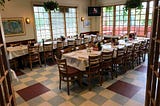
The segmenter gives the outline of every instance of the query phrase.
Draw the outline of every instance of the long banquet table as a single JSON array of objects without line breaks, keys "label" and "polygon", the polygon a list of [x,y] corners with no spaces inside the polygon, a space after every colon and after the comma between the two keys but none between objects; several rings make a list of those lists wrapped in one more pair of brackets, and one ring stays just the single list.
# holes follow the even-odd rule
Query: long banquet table
[{"label": "long banquet table", "polygon": [[80,71],[84,71],[87,69],[85,68],[89,66],[88,61],[89,54],[90,55],[100,55],[102,51],[107,52],[115,50],[114,51],[114,57],[116,57],[116,50],[119,48],[123,48],[127,46],[129,46],[136,43],[141,43],[139,42],[143,41],[147,39],[136,39],[138,40],[134,40],[126,42],[124,40],[120,40],[119,43],[119,45],[115,45],[114,47],[111,43],[109,43],[102,45],[102,50],[100,51],[95,51],[91,49],[91,52],[87,52],[87,49],[74,51],[69,53],[66,53],[62,55],[62,58],[67,60],[67,64],[70,66],[74,67],[80,70]]}]

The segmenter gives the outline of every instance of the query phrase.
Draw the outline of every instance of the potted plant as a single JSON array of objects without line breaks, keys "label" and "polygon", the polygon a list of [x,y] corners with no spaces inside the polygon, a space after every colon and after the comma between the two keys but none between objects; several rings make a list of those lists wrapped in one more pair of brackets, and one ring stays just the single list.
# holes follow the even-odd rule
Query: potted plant
[{"label": "potted plant", "polygon": [[127,0],[126,4],[124,5],[126,5],[124,9],[125,9],[126,12],[130,7],[130,9],[133,8],[141,9],[143,7],[142,2],[141,0]]},{"label": "potted plant", "polygon": [[58,1],[51,1],[53,0],[45,2],[44,1],[44,5],[43,5],[46,11],[54,10],[54,11],[58,9],[59,5],[57,2]]},{"label": "potted plant", "polygon": [[[0,5],[4,7],[4,5],[6,0],[0,0]],[[7,0],[9,1],[11,0]]]}]

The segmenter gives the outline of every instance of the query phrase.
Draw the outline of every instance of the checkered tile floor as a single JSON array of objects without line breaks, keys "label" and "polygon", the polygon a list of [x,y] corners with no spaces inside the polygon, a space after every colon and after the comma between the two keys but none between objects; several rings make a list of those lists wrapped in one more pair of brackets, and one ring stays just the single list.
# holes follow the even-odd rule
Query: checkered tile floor
[{"label": "checkered tile floor", "polygon": [[18,106],[143,106],[144,104],[145,98],[146,74],[147,66],[147,62],[146,62],[132,70],[127,71],[125,74],[119,75],[116,79],[115,77],[112,81],[110,77],[109,77],[103,82],[102,86],[96,85],[93,87],[92,91],[88,91],[87,87],[80,88],[76,83],[72,85],[71,86],[70,90],[71,92],[69,97],[67,94],[66,82],[62,82],[62,88],[63,89],[59,90],[59,75],[57,66],[55,65],[44,67],[35,67],[31,72],[29,68],[28,68],[24,70],[20,70],[23,72],[17,77],[19,78],[19,82],[13,80],[14,90],[16,91],[15,95],[16,97],[16,101]]}]

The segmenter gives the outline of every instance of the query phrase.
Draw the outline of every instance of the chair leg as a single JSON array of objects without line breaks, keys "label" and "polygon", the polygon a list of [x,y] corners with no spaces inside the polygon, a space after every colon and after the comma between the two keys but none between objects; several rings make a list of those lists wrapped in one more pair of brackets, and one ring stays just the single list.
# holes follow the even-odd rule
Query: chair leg
[{"label": "chair leg", "polygon": [[80,87],[82,87],[82,73],[80,73],[80,75],[78,77]]},{"label": "chair leg", "polygon": [[69,88],[69,78],[67,76],[67,89],[68,95],[70,95]]},{"label": "chair leg", "polygon": [[32,62],[30,60],[30,68],[32,72]]},{"label": "chair leg", "polygon": [[100,72],[99,73],[99,81],[101,87],[102,85],[102,76]]},{"label": "chair leg", "polygon": [[42,66],[41,63],[41,59],[39,57],[39,61],[40,67]]},{"label": "chair leg", "polygon": [[61,77],[60,75],[59,82],[59,89],[61,89]]},{"label": "chair leg", "polygon": [[46,57],[44,57],[44,62],[46,68],[47,63],[46,62]]},{"label": "chair leg", "polygon": [[88,86],[90,92],[91,90],[91,77],[92,76],[88,75]]}]

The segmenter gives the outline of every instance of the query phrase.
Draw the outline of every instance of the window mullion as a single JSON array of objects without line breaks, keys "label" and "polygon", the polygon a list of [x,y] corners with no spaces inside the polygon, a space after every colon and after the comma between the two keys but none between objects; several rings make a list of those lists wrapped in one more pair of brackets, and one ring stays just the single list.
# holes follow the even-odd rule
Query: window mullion
[{"label": "window mullion", "polygon": [[131,33],[130,32],[130,26],[131,18],[130,20],[131,16],[131,9],[128,9],[128,23],[127,34]]},{"label": "window mullion", "polygon": [[50,10],[48,11],[49,17],[49,21],[50,27],[50,31],[51,35],[50,33],[51,37],[52,42],[53,40],[53,32],[52,28],[53,30],[52,23],[51,11]]},{"label": "window mullion", "polygon": [[147,37],[148,28],[148,24],[149,14],[149,2],[151,1],[148,1],[147,3],[146,14],[145,20],[146,18],[145,23],[145,28],[144,33],[146,36]]},{"label": "window mullion", "polygon": [[65,35],[63,36],[67,37],[67,33],[66,24],[66,17],[65,10],[66,8],[63,9],[64,21],[64,29]]},{"label": "window mullion", "polygon": [[114,11],[113,20],[113,35],[115,35],[115,30],[116,18],[116,6],[113,6],[113,13]]}]

